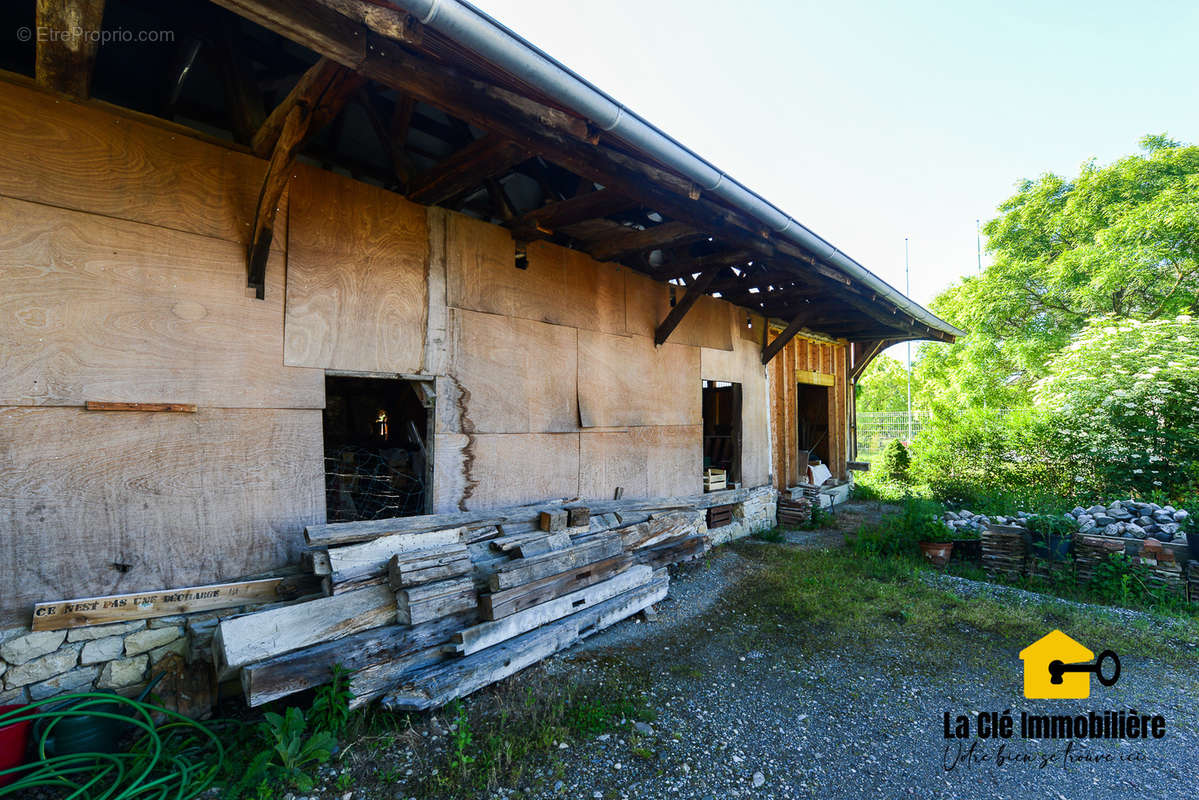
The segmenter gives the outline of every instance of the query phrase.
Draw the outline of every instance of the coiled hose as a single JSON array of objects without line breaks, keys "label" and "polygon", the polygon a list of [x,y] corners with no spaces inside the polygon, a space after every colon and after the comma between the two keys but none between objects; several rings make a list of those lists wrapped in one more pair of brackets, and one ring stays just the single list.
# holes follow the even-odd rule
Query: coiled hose
[{"label": "coiled hose", "polygon": [[[77,693],[40,701],[0,714],[0,727],[25,722],[36,723],[35,763],[0,770],[0,778],[16,776],[14,782],[0,788],[0,798],[33,788],[60,789],[69,800],[186,800],[198,796],[213,784],[224,764],[224,749],[217,735],[207,727],[180,714],[143,701],[106,693]],[[129,750],[119,753],[86,753],[50,755],[46,745],[59,719],[83,716],[118,721],[139,730]]]}]

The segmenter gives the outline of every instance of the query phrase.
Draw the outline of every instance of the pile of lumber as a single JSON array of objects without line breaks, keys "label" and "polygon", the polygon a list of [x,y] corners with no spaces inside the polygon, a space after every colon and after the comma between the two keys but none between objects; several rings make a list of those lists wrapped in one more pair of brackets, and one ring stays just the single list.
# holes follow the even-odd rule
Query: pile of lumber
[{"label": "pile of lumber", "polygon": [[1027,545],[1025,540],[1026,530],[1013,526],[990,525],[981,532],[982,561],[984,569],[992,578],[997,575],[1012,578],[1018,578],[1026,575]]},{"label": "pile of lumber", "polygon": [[[564,502],[506,509],[309,526],[303,564],[322,580],[324,597],[222,619],[213,640],[214,656],[223,679],[239,673],[247,704],[255,706],[328,682],[336,663],[349,671],[354,707],[378,698],[388,709],[415,710],[436,707],[512,674],[663,599],[669,587],[667,566],[699,557],[709,548],[704,511],[687,499],[670,498],[653,501],[608,501],[584,505]],[[738,492],[724,492],[713,500],[736,500]]]},{"label": "pile of lumber", "polygon": [[777,524],[786,527],[796,527],[801,526],[809,521],[811,517],[812,500],[805,496],[794,499],[789,499],[780,495],[777,505]]},{"label": "pile of lumber", "polygon": [[1187,593],[1189,601],[1193,603],[1199,603],[1199,561],[1190,561],[1187,565],[1186,571],[1187,579]]}]

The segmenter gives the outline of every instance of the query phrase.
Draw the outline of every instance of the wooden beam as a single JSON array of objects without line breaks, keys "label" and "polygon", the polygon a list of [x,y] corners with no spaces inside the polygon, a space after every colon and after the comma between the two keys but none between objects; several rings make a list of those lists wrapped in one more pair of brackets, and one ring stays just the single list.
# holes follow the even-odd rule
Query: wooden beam
[{"label": "wooden beam", "polygon": [[705,293],[723,267],[710,267],[688,286],[685,294],[675,305],[666,317],[656,329],[655,334],[655,345],[660,346],[664,344],[689,311]]},{"label": "wooden beam", "polygon": [[599,261],[616,260],[629,254],[704,239],[708,236],[685,222],[671,221],[642,230],[628,228],[604,240],[582,243],[583,248],[589,252],[592,257]]},{"label": "wooden beam", "polygon": [[762,351],[761,360],[764,365],[769,363],[801,329],[805,326],[808,314],[804,312],[795,316],[783,331],[766,345]]},{"label": "wooden beam", "polygon": [[303,74],[284,100],[274,109],[254,135],[252,146],[256,154],[265,157],[272,153],[282,133],[286,118],[294,106],[303,105],[308,108],[311,119],[308,129],[314,132],[323,127],[339,114],[346,100],[363,85],[366,79],[328,58],[322,58]]},{"label": "wooden beam", "polygon": [[890,345],[890,341],[885,339],[851,343],[851,351],[854,357],[854,362],[849,372],[849,380],[855,384],[864,371],[879,353]]},{"label": "wooden beam", "polygon": [[364,78],[323,57],[303,75],[284,101],[273,111],[254,136],[253,146],[256,153],[265,154],[264,147],[270,152],[270,161],[259,196],[251,238],[247,251],[248,286],[255,289],[258,300],[264,297],[266,264],[268,260],[278,206],[289,179],[296,155],[307,136],[338,115],[347,98],[362,85]]},{"label": "wooden beam", "polygon": [[659,280],[667,281],[679,278],[687,278],[696,273],[702,273],[713,267],[726,267],[744,263],[754,257],[749,251],[737,249],[715,253],[689,259],[667,263],[659,270],[655,271],[653,277]]},{"label": "wooden beam", "polygon": [[279,203],[290,176],[296,153],[309,129],[311,115],[307,106],[303,104],[294,104],[289,110],[276,143],[258,199],[251,241],[247,250],[247,285],[254,288],[258,299],[264,299],[266,265],[269,255]]},{"label": "wooden beam", "polygon": [[[412,35],[387,30],[366,20],[371,6],[382,5],[361,0],[329,0],[329,4],[293,6],[285,0],[214,0],[220,4],[345,65],[361,70],[366,76],[465,121],[516,141],[570,172],[624,194],[673,219],[686,220],[698,229],[721,235],[764,256],[775,256],[800,271],[818,274],[829,284],[844,289],[854,287],[852,279],[791,242],[773,238],[761,223],[743,213],[703,197],[700,188],[687,178],[599,142],[585,120],[575,115],[473,77],[406,49],[420,46]],[[943,334],[918,332],[922,336],[945,339],[953,338]]]},{"label": "wooden beam", "polygon": [[408,199],[418,203],[433,205],[443,202],[467,190],[483,185],[487,179],[506,173],[515,165],[531,157],[530,151],[510,140],[496,135],[490,134],[473,141],[437,165],[414,178],[409,188]]},{"label": "wooden beam", "polygon": [[512,230],[526,238],[552,235],[556,228],[606,216],[636,206],[636,202],[621,194],[609,189],[601,189],[569,198],[549,203],[522,215],[511,223]]},{"label": "wooden beam", "polygon": [[240,44],[232,18],[225,16],[213,33],[214,49],[218,69],[224,87],[226,106],[235,140],[240,144],[249,145],[265,120],[266,116],[262,95],[254,79],[253,70]]},{"label": "wooden beam", "polygon": [[35,15],[36,50],[35,69],[36,81],[43,86],[84,100],[89,96],[93,67],[100,40],[100,33],[105,4],[104,0],[37,0]]}]

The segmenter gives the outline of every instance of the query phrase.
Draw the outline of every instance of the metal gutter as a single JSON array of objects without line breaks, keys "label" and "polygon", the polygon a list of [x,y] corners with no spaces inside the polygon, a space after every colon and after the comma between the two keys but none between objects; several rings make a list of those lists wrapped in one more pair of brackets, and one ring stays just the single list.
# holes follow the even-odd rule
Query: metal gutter
[{"label": "metal gutter", "polygon": [[784,237],[859,281],[884,299],[928,327],[959,337],[966,333],[943,320],[910,299],[823,238],[662,131],[482,11],[462,0],[391,0],[423,24],[470,49],[497,66],[520,78],[598,127],[646,153],[696,183],[704,191],[750,215],[774,233]]}]

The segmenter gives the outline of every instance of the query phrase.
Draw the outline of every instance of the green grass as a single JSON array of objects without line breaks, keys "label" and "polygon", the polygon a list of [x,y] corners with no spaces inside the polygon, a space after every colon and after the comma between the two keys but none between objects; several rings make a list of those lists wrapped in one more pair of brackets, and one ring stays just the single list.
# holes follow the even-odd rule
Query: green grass
[{"label": "green grass", "polygon": [[526,675],[520,681],[506,681],[481,693],[462,706],[454,721],[460,726],[453,738],[470,740],[460,753],[454,748],[429,756],[417,796],[456,798],[473,798],[499,786],[510,787],[530,781],[525,768],[533,762],[554,772],[559,743],[577,741],[630,726],[633,721],[653,721],[656,715],[643,694],[649,677],[613,662],[600,668],[601,678],[583,682],[573,676]]},{"label": "green grass", "polygon": [[859,556],[848,550],[800,551],[747,544],[741,545],[753,558],[765,561],[769,567],[741,586],[747,606],[756,607],[764,620],[775,620],[803,638],[803,647],[867,647],[882,638],[921,653],[921,661],[932,668],[947,668],[978,649],[972,646],[983,643],[1019,649],[1056,627],[1083,641],[1096,641],[1118,651],[1160,658],[1169,663],[1191,663],[1194,646],[1199,646],[1199,625],[1194,618],[1157,613],[1129,622],[1107,608],[1079,608],[1051,597],[1033,605],[1020,605],[988,597],[965,597],[923,581],[919,574],[927,569],[914,559]]}]

